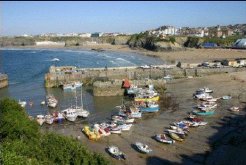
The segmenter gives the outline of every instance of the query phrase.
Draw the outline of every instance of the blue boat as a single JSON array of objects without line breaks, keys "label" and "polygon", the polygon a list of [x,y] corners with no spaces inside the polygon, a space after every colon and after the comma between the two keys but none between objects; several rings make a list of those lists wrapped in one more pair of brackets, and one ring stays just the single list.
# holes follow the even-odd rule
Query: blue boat
[{"label": "blue boat", "polygon": [[152,106],[148,107],[139,107],[140,111],[143,112],[158,112],[160,108],[158,107],[160,106],[155,106],[151,107]]},{"label": "blue boat", "polygon": [[202,116],[209,116],[214,114],[214,113],[213,109],[212,111],[195,111],[197,110],[193,111],[194,114]]}]

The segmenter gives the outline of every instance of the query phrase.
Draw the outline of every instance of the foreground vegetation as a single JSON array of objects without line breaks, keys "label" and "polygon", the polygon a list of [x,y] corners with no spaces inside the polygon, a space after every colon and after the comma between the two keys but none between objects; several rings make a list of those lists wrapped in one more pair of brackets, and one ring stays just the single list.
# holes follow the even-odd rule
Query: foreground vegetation
[{"label": "foreground vegetation", "polygon": [[59,135],[51,133],[41,133],[38,125],[35,121],[31,121],[28,117],[24,109],[20,107],[16,101],[8,99],[0,100],[0,141],[1,145],[0,152],[0,164],[5,165],[53,165],[57,164],[62,165],[81,165],[79,164],[88,165],[107,165],[111,163],[101,155],[96,153],[91,152],[79,142],[72,138]]}]

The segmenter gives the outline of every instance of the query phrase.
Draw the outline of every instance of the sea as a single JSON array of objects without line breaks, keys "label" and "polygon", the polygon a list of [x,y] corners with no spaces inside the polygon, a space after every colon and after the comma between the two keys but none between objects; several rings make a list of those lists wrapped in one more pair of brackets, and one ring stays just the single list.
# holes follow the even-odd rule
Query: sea
[{"label": "sea", "polygon": [[[22,100],[20,101],[34,102],[31,107],[28,103],[25,108],[28,114],[34,117],[39,114],[45,115],[54,111],[60,111],[69,107],[75,105],[77,96],[77,103],[79,107],[81,104],[81,93],[82,95],[83,105],[91,114],[89,120],[94,121],[99,119],[96,118],[102,114],[112,113],[115,109],[115,106],[122,104],[122,97],[118,96],[114,97],[93,97],[91,88],[85,87],[74,92],[65,92],[60,88],[44,88],[44,76],[48,71],[50,66],[74,66],[84,68],[110,67],[131,66],[151,65],[163,64],[164,62],[159,59],[134,53],[127,53],[108,51],[99,52],[90,50],[64,49],[28,49],[6,48],[2,48],[0,51],[0,73],[7,73],[9,80],[9,86],[0,90],[0,99],[7,97],[13,98],[17,101]],[[58,100],[58,106],[55,108],[49,108],[46,106],[40,104],[48,94],[53,94]],[[61,61],[54,61],[53,58],[57,58]]]}]

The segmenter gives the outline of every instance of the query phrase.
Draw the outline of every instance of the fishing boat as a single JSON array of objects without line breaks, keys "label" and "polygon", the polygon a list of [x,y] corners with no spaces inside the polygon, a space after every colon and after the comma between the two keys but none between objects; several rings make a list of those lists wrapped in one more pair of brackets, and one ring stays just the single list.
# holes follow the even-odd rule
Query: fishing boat
[{"label": "fishing boat", "polygon": [[131,128],[133,124],[124,124],[117,126],[123,131],[129,131]]},{"label": "fishing boat", "polygon": [[165,130],[169,133],[173,133],[181,135],[185,135],[186,133],[181,129],[174,129],[176,130],[172,129],[167,129]]},{"label": "fishing boat", "polygon": [[139,151],[143,153],[148,153],[152,151],[152,149],[147,145],[140,142],[136,142],[135,144]]},{"label": "fishing boat", "polygon": [[125,154],[121,151],[120,151],[118,147],[114,146],[109,146],[107,149],[110,155],[115,158],[119,160],[124,159],[125,161],[126,157]]},{"label": "fishing boat", "polygon": [[76,120],[78,115],[75,109],[71,108],[69,108],[64,110],[63,109],[62,113],[67,120],[73,122]]},{"label": "fishing boat", "polygon": [[173,140],[167,137],[166,134],[157,134],[155,137],[156,140],[163,143],[171,144],[175,143],[175,140]]},{"label": "fishing boat", "polygon": [[99,124],[94,124],[94,128],[96,132],[97,132],[102,136],[109,136],[111,133],[109,128],[107,127],[100,126]]},{"label": "fishing boat", "polygon": [[41,127],[45,121],[45,119],[44,115],[37,115],[36,120]]},{"label": "fishing boat", "polygon": [[179,137],[176,133],[169,132],[170,137],[175,140],[178,141],[183,142],[184,140],[184,139]]},{"label": "fishing boat", "polygon": [[47,103],[47,105],[52,108],[55,108],[57,106],[58,102],[54,96],[53,95],[49,95],[46,97]]},{"label": "fishing boat", "polygon": [[23,101],[19,100],[18,103],[20,106],[24,108],[26,106],[27,102],[25,101]]},{"label": "fishing boat", "polygon": [[159,96],[144,95],[139,95],[135,97],[134,100],[134,101],[138,101],[149,102],[147,101],[151,102],[152,101],[157,102],[159,100]]},{"label": "fishing boat", "polygon": [[126,89],[128,95],[132,95],[137,94],[140,89],[141,91],[141,88],[136,87],[138,86],[132,85],[131,84],[130,88]]},{"label": "fishing boat", "polygon": [[193,110],[195,111],[191,111],[196,115],[205,116],[209,116],[214,114],[215,111],[214,110],[206,111],[201,111]]},{"label": "fishing boat", "polygon": [[122,133],[122,129],[119,127],[114,127],[110,129],[110,132],[113,134],[121,134]]},{"label": "fishing boat", "polygon": [[45,122],[48,124],[53,124],[54,120],[54,117],[51,115],[45,115]]},{"label": "fishing boat", "polygon": [[154,102],[147,102],[144,106],[140,106],[139,108],[141,112],[158,112],[160,109],[158,104]]},{"label": "fishing boat", "polygon": [[56,58],[54,58],[50,61],[60,61],[60,59]]},{"label": "fishing boat", "polygon": [[88,137],[90,140],[95,140],[95,141],[100,139],[101,137],[102,136],[98,133],[100,132],[95,131],[94,128],[92,128],[88,126],[84,126],[82,130]]}]

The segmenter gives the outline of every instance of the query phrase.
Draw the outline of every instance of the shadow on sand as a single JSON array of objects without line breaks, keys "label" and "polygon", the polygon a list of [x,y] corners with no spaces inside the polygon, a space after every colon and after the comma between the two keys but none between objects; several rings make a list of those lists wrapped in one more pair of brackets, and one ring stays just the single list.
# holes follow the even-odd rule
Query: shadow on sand
[{"label": "shadow on sand", "polygon": [[147,158],[147,165],[170,165],[176,164],[195,165],[199,165],[203,164],[210,165],[224,165],[228,164],[245,165],[246,163],[246,114],[245,116],[246,108],[246,104],[242,110],[243,114],[231,113],[222,118],[217,122],[220,126],[212,126],[212,128],[217,129],[217,133],[210,137],[208,141],[212,149],[211,151],[206,153],[200,154],[195,154],[191,156],[183,155],[185,154],[179,155],[181,158],[181,163],[173,162],[154,156]]}]

